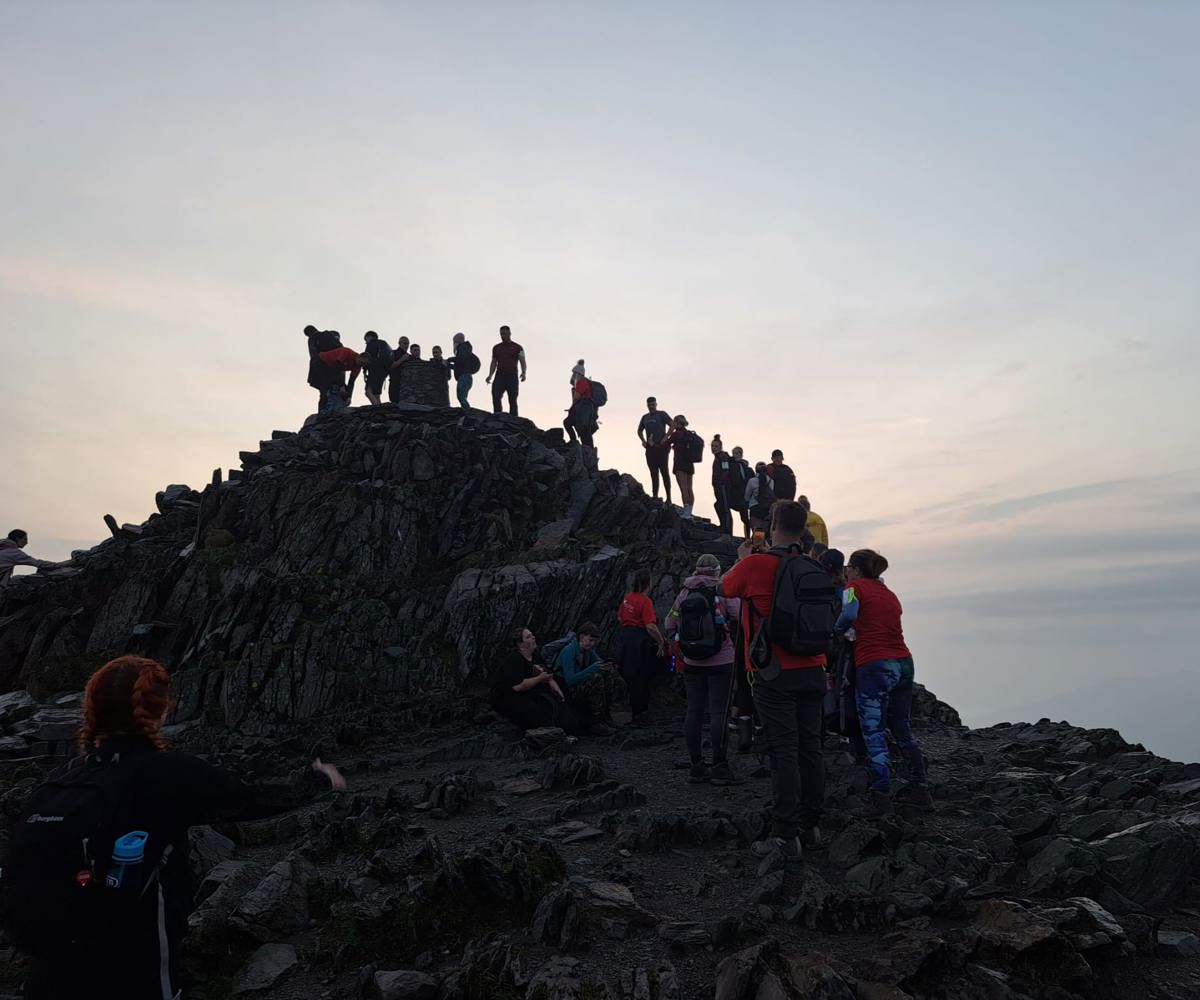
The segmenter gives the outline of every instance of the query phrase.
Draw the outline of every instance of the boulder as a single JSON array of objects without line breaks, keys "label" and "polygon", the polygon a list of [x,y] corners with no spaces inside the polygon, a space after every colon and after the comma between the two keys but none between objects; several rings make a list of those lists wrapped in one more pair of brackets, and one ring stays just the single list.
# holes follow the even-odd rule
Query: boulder
[{"label": "boulder", "polygon": [[369,996],[374,1000],[433,1000],[437,997],[439,985],[434,977],[423,972],[411,970],[394,970],[392,971],[376,971],[372,978]]},{"label": "boulder", "polygon": [[242,995],[270,990],[300,963],[295,949],[291,944],[270,943],[260,945],[234,979],[233,995]]}]

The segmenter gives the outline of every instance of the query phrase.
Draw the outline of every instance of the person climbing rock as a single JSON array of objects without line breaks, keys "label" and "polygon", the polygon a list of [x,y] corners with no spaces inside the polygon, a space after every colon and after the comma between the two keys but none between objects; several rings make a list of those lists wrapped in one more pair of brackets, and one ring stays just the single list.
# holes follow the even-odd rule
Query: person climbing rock
[{"label": "person climbing rock", "polygon": [[502,413],[502,397],[507,393],[510,415],[518,416],[517,398],[519,391],[519,383],[525,381],[527,372],[525,353],[521,345],[512,340],[510,328],[506,325],[499,328],[500,342],[493,347],[491,366],[486,382],[492,385],[493,409],[495,413]]},{"label": "person climbing rock", "polygon": [[591,622],[586,622],[580,626],[576,635],[558,653],[551,665],[552,672],[561,677],[566,685],[567,698],[578,721],[593,736],[606,736],[614,733],[612,707],[615,701],[625,696],[625,686],[618,672],[595,651],[601,635],[599,628]]},{"label": "person climbing rock", "polygon": [[631,591],[625,595],[618,611],[618,622],[621,627],[619,639],[619,669],[627,687],[634,725],[645,725],[649,720],[648,713],[652,680],[656,667],[656,656],[665,656],[666,643],[657,623],[657,613],[647,593],[651,583],[651,573],[643,568],[635,574]]},{"label": "person climbing rock", "polygon": [[37,569],[54,569],[67,565],[67,562],[57,562],[38,559],[22,551],[28,543],[28,534],[23,529],[14,529],[8,533],[7,538],[0,540],[0,586],[7,585],[13,576],[13,571],[16,566],[31,566]]},{"label": "person climbing rock", "polygon": [[303,331],[307,341],[309,363],[307,384],[318,391],[318,412],[322,412],[329,386],[336,380],[340,385],[344,380],[344,376],[339,372],[335,374],[320,360],[320,353],[341,347],[340,334],[336,331],[321,331],[309,324]]},{"label": "person climbing rock", "polygon": [[557,726],[571,731],[575,726],[562,689],[542,661],[535,636],[528,628],[518,628],[509,635],[509,650],[498,665],[492,679],[490,702],[495,710],[524,729]]},{"label": "person climbing rock", "polygon": [[672,427],[672,418],[664,411],[659,410],[656,398],[652,396],[646,399],[647,413],[643,415],[638,425],[637,434],[645,451],[646,463],[651,476],[652,488],[652,497],[659,499],[659,485],[661,478],[667,505],[671,504],[671,485],[669,467],[670,446],[668,440]]},{"label": "person climbing rock", "polygon": [[364,335],[365,346],[364,355],[366,359],[365,394],[372,405],[381,405],[381,395],[384,383],[390,373],[392,361],[392,351],[388,344],[374,331],[367,331]]},{"label": "person climbing rock", "polygon": [[586,447],[594,447],[594,432],[597,426],[597,411],[592,396],[592,383],[584,374],[585,363],[581,358],[572,369],[571,380],[571,404],[563,423],[571,442],[575,443],[578,435],[579,442]]},{"label": "person climbing rock", "polygon": [[[716,594],[721,568],[715,555],[703,554],[698,558],[694,573],[687,577],[667,616],[664,630],[668,640],[678,639],[683,660],[683,677],[687,703],[684,731],[690,762],[690,781],[710,781],[714,784],[730,784],[742,781],[727,761],[728,719],[734,690],[733,669],[735,654],[731,634],[740,616],[741,602],[737,599]],[[712,756],[711,765],[705,765],[702,754],[702,727],[706,709],[709,717],[709,731]]]},{"label": "person climbing rock", "polygon": [[846,565],[846,587],[835,631],[843,634],[852,627],[855,634],[854,653],[858,716],[871,774],[871,790],[867,813],[877,816],[892,811],[890,760],[886,733],[891,732],[908,765],[911,782],[896,798],[922,808],[932,808],[923,753],[910,728],[915,664],[902,634],[902,604],[881,578],[889,564],[887,559],[873,550],[861,549],[852,553]]},{"label": "person climbing rock", "polygon": [[[179,995],[184,986],[182,948],[193,900],[188,827],[225,820],[262,818],[297,806],[313,792],[298,785],[250,785],[194,756],[167,750],[162,728],[171,706],[170,675],[157,661],[124,655],[105,664],[87,681],[79,741],[81,753],[32,794],[13,828],[3,868],[4,923],[13,941],[33,959],[24,994],[30,1000],[62,1000],[69,997],[119,997],[131,1000],[161,1000]],[[346,787],[337,769],[316,759],[312,768],[338,790]],[[119,850],[130,851],[130,864],[118,866],[111,862]],[[55,822],[37,821],[53,815]]]},{"label": "person climbing rock", "polygon": [[[721,578],[721,594],[742,600],[744,659],[753,684],[753,698],[771,760],[772,804],[770,836],[752,845],[755,855],[766,856],[778,850],[789,860],[800,860],[804,848],[818,847],[821,841],[819,826],[824,800],[824,768],[821,753],[821,736],[826,677],[826,655],[792,653],[776,641],[772,620],[781,558],[804,560],[798,576],[788,575],[789,617],[804,619],[824,601],[830,627],[833,623],[834,589],[822,567],[795,553],[804,529],[805,511],[798,503],[783,501],[774,505],[770,531],[775,545],[767,552],[754,554],[748,541],[738,549],[738,562]],[[804,589],[792,589],[792,580],[804,581]]]}]

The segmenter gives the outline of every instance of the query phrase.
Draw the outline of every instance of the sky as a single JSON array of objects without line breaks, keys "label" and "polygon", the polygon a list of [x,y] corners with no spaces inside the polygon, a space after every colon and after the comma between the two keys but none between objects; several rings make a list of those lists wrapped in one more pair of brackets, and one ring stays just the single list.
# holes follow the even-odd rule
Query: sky
[{"label": "sky", "polygon": [[[430,347],[462,329],[484,356],[505,323],[529,356],[521,412],[547,427],[563,419],[570,368],[580,357],[611,394],[597,439],[602,464],[648,479],[634,432],[646,395],[757,459],[781,447],[839,548],[875,547],[889,558],[919,676],[972,725],[1044,717],[1118,729],[1163,755],[1200,761],[1194,678],[1200,641],[1200,176],[1200,7],[1185,2],[573,3],[13,3],[0,4],[0,389],[0,525],[26,528],[32,554],[57,559],[104,538],[103,513],[138,523],[153,510],[153,492],[174,481],[198,486],[276,429],[296,429],[314,407],[302,326],[339,329],[351,345],[369,328]],[[699,476],[697,513],[711,516],[711,493]]]}]

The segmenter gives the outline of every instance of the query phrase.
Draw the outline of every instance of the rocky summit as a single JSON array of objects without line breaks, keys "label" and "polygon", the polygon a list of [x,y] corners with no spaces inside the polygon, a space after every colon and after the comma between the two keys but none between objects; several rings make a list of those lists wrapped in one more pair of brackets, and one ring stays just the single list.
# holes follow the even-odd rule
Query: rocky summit
[{"label": "rocky summit", "polygon": [[[661,684],[649,727],[579,741],[556,729],[520,733],[489,711],[483,685],[508,630],[526,623],[545,640],[588,617],[610,626],[629,572],[648,566],[661,612],[700,551],[732,560],[732,541],[648,499],[638,484],[521,419],[414,405],[357,410],[280,433],[200,491],[168,486],[144,525],[110,525],[113,536],[59,572],[17,578],[0,599],[0,814],[10,819],[36,782],[69,751],[84,678],[111,655],[132,651],[160,658],[175,674],[180,698],[168,737],[235,773],[289,792],[290,810],[268,819],[194,829],[192,855],[198,889],[188,942],[192,997],[610,1000],[1032,1000],[1200,998],[1200,766],[1163,760],[1113,733],[1044,720],[969,731],[951,708],[920,689],[913,715],[930,767],[934,809],[859,819],[868,778],[832,735],[825,752],[829,797],[822,844],[796,865],[747,851],[766,830],[768,763],[753,751],[735,758],[746,782],[722,787],[688,783],[676,678]],[[307,765],[314,754],[340,765],[350,788],[330,793]],[[0,994],[17,989],[23,961],[0,939]]]}]

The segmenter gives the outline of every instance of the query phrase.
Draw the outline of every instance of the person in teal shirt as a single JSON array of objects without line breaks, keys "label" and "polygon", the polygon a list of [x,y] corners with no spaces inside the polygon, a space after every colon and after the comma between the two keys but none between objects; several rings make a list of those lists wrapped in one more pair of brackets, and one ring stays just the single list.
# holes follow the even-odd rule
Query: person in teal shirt
[{"label": "person in teal shirt", "polygon": [[561,677],[566,686],[568,697],[576,713],[584,718],[592,735],[601,736],[610,735],[614,732],[611,711],[613,702],[624,689],[623,681],[611,664],[605,661],[596,650],[600,635],[598,627],[589,621],[579,627],[575,637],[556,655],[550,669]]}]

